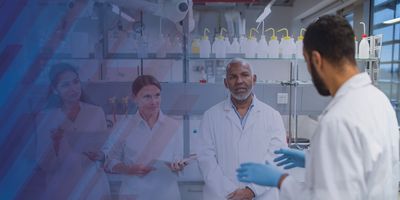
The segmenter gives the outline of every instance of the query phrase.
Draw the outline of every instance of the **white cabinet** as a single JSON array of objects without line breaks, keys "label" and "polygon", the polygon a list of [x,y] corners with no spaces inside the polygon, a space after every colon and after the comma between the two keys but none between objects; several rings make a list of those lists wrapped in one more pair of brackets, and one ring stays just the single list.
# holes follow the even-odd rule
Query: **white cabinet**
[{"label": "white cabinet", "polygon": [[204,182],[200,181],[181,181],[183,182],[179,182],[179,187],[181,194],[181,200],[202,200],[203,198],[203,194],[202,196]]}]

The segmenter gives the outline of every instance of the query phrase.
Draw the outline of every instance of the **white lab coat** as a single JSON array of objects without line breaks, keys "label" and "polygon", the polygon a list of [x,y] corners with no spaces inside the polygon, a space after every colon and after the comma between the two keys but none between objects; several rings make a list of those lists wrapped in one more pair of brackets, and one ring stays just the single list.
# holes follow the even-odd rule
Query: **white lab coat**
[{"label": "white lab coat", "polygon": [[[74,121],[69,120],[61,108],[48,109],[40,112],[37,117],[37,138],[36,159],[40,168],[46,172],[46,190],[42,197],[44,199],[99,199],[110,196],[110,191],[107,178],[102,168],[96,163],[88,159],[82,152],[100,150],[106,137],[106,126],[105,115],[103,111],[100,107],[80,102],[80,111]],[[53,129],[61,128],[64,132],[64,136],[61,141],[58,157],[55,153],[51,137]]]},{"label": "white lab coat", "polygon": [[395,113],[387,97],[372,84],[369,77],[365,72],[351,78],[341,86],[332,100],[320,117],[320,123],[311,141],[311,148],[306,157],[306,182],[302,184],[297,182],[289,176],[283,183],[281,189],[281,199],[297,199],[314,200],[318,199],[337,200],[345,199],[358,200],[392,200],[397,199],[399,167],[399,134],[397,121]]},{"label": "white lab coat", "polygon": [[278,190],[274,188],[263,187],[252,184],[244,184],[239,182],[236,177],[236,170],[241,163],[248,162],[264,163],[268,160],[271,164],[275,156],[273,152],[280,148],[287,147],[285,130],[282,119],[279,113],[271,107],[260,101],[254,96],[253,100],[254,106],[250,112],[246,123],[243,130],[239,118],[232,107],[230,97],[206,111],[203,117],[200,127],[201,138],[199,142],[198,157],[199,164],[205,183],[203,191],[203,199],[208,200],[218,200],[225,199],[228,194],[239,188],[243,188],[247,185],[256,193],[256,199],[278,199]]},{"label": "white lab coat", "polygon": [[[177,181],[178,175],[174,173],[165,165],[165,162],[173,162],[182,159],[183,155],[183,135],[182,126],[175,120],[167,116],[160,112],[158,119],[152,130],[137,112],[134,116],[129,116],[117,124],[113,134],[116,142],[112,147],[108,153],[107,163],[107,167],[110,171],[117,163],[134,164],[140,163],[145,165],[150,163],[157,169],[142,177],[131,175],[121,175],[121,186],[119,194],[121,199],[152,200],[160,199],[171,200],[180,200],[180,195]],[[161,140],[154,146],[150,144],[154,137],[159,139],[159,135],[165,133],[161,131],[172,131],[171,135]],[[156,149],[159,149],[161,153],[159,155]]]}]

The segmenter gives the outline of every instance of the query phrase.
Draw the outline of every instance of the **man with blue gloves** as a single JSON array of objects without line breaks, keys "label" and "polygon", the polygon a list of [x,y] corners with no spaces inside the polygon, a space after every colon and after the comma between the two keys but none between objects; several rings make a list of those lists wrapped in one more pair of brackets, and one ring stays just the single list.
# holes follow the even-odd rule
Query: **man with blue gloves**
[{"label": "man with blue gloves", "polygon": [[290,199],[335,199],[344,199],[393,200],[397,199],[399,167],[399,138],[398,125],[395,113],[387,97],[372,84],[368,74],[359,72],[355,58],[354,35],[352,28],[344,18],[339,16],[327,15],[320,18],[308,26],[303,42],[304,44],[303,53],[315,87],[321,95],[334,97],[319,117],[319,123],[314,135],[311,140],[311,148],[306,154],[302,151],[287,149],[282,149],[274,152],[280,156],[274,159],[278,166],[282,166],[286,169],[297,167],[303,167],[306,171],[305,183],[298,182],[286,173],[279,170],[271,163],[264,164],[250,163],[241,164],[237,172],[238,181],[279,188],[281,200]]},{"label": "man with blue gloves", "polygon": [[[260,185],[269,186],[278,186],[280,189],[281,182],[288,174],[284,173],[280,170],[273,166],[268,164],[245,163],[240,165],[240,167],[237,171],[238,173],[238,177],[239,181],[244,182],[252,182],[256,183]],[[275,150],[275,154],[284,154],[279,157],[274,159],[274,162],[278,162],[276,166],[284,166],[284,169],[290,169],[296,167],[300,167],[305,168],[305,156],[304,152],[298,150],[288,149],[281,149],[276,151]],[[272,173],[263,173],[268,171]]]}]

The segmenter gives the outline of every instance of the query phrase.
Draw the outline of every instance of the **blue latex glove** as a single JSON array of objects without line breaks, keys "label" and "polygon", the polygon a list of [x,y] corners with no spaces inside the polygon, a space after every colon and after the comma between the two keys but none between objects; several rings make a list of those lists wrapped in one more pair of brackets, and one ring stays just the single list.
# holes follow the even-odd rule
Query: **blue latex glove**
[{"label": "blue latex glove", "polygon": [[269,164],[246,163],[245,163],[240,165],[240,168],[236,170],[237,172],[237,177],[240,182],[253,183],[264,186],[277,187],[280,179],[283,174],[281,171],[280,171],[275,167]]},{"label": "blue latex glove", "polygon": [[280,166],[284,165],[284,169],[290,169],[296,167],[306,168],[305,167],[305,153],[302,151],[291,149],[281,149],[274,152],[276,154],[284,154],[274,159],[274,162],[278,162],[276,166]]}]

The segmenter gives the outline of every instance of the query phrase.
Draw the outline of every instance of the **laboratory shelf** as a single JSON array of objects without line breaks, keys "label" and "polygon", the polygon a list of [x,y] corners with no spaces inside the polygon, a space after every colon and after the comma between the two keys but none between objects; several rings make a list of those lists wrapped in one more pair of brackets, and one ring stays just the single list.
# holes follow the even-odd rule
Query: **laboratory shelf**
[{"label": "laboratory shelf", "polygon": [[303,58],[266,58],[246,58],[244,54],[228,54],[228,56],[224,58],[217,58],[216,59],[215,54],[210,54],[210,57],[208,58],[199,58],[201,57],[197,54],[191,54],[189,58],[187,59],[192,60],[229,60],[235,58],[241,58],[247,60],[281,60],[285,61],[304,60]]},{"label": "laboratory shelf", "polygon": [[107,59],[124,59],[149,60],[182,60],[184,57],[184,55],[180,53],[167,53],[165,57],[158,57],[157,54],[150,54],[140,55],[136,53],[109,53],[104,57]]},{"label": "laboratory shelf", "polygon": [[41,55],[41,58],[48,58],[55,59],[76,60],[82,60],[95,59],[95,54],[93,53],[88,54],[88,56],[84,57],[74,57],[76,56],[69,53],[58,53],[52,54],[49,52],[43,52],[39,55]]},{"label": "laboratory shelf", "polygon": [[[190,54],[188,59],[191,60],[229,60],[235,58],[241,58],[247,60],[275,60],[280,61],[278,60],[285,61],[300,61],[305,62],[304,58],[303,57],[299,58],[258,58],[247,58],[246,59],[245,54],[226,54],[228,55],[224,58],[217,58],[216,59],[215,54],[210,54],[210,57],[208,58],[200,58],[199,54]],[[369,62],[376,61],[379,59],[377,58],[370,58],[364,59],[356,58],[356,61],[359,62]]]}]

